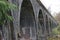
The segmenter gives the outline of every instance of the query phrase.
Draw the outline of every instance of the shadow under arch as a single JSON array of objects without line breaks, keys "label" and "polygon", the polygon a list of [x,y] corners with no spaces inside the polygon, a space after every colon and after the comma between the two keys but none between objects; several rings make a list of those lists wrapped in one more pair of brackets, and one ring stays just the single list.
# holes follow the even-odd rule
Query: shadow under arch
[{"label": "shadow under arch", "polygon": [[[2,25],[2,31],[3,39],[6,40],[16,40],[14,39],[13,38],[13,33],[14,29],[13,26],[13,22],[11,21],[5,20],[5,23],[3,27]],[[12,16],[11,13],[11,11],[9,10],[7,15]]]},{"label": "shadow under arch", "polygon": [[[38,16],[39,26],[40,30],[42,27],[42,34],[44,34],[44,19],[43,14],[41,9],[40,8]],[[41,27],[40,28],[40,26],[41,26]]]},{"label": "shadow under arch", "polygon": [[[12,38],[9,40],[15,40],[14,33],[14,27],[13,20],[8,23],[9,28],[8,32],[9,30],[9,38]],[[10,9],[8,12],[9,14],[8,15],[12,17],[13,17]]]},{"label": "shadow under arch", "polygon": [[33,38],[35,35],[35,18],[33,8],[31,3],[30,0],[23,0],[21,8],[20,19],[20,27],[21,35],[24,37],[29,39],[32,35]]},{"label": "shadow under arch", "polygon": [[46,14],[46,30],[48,34],[49,32],[49,28],[48,21],[49,23],[48,19],[48,16]]}]

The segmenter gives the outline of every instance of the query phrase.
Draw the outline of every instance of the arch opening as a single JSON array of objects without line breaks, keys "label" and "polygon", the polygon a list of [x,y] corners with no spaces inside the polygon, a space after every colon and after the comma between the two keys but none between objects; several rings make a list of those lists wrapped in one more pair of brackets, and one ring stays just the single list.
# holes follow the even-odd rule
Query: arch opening
[{"label": "arch opening", "polygon": [[51,23],[51,19],[49,17],[49,22],[50,28],[50,32],[52,32],[51,27],[52,27]]},{"label": "arch opening", "polygon": [[[8,37],[10,40],[15,40],[14,37],[14,30],[13,21],[11,21],[7,23],[8,25]],[[10,13],[8,15],[12,17],[11,10],[10,9],[8,13]],[[12,39],[10,39],[10,38],[11,38]]]},{"label": "arch opening", "polygon": [[39,13],[38,17],[39,21],[38,19],[40,25],[39,28],[41,25],[42,30],[42,34],[44,34],[44,20],[42,10],[40,10]]},{"label": "arch opening", "polygon": [[43,26],[44,25],[43,18],[42,10],[39,11],[39,17],[38,15],[40,25]]},{"label": "arch opening", "polygon": [[49,29],[48,20],[48,16],[46,14],[46,32],[49,33]]},{"label": "arch opening", "polygon": [[34,37],[35,35],[35,21],[33,8],[31,3],[30,0],[23,0],[21,8],[20,19],[20,30],[23,37],[24,34],[26,39],[27,38]]}]

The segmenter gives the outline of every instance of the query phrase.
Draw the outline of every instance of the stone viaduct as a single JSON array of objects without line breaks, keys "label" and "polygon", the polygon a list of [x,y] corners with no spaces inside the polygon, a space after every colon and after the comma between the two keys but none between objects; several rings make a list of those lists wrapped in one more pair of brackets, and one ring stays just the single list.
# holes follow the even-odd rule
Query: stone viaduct
[{"label": "stone viaduct", "polygon": [[56,21],[49,12],[40,1],[41,0],[7,0],[11,3],[13,3],[17,5],[19,9],[17,10],[11,10],[10,14],[11,14],[12,17],[13,15],[14,21],[12,22],[7,22],[7,24],[3,25],[2,30],[2,34],[4,35],[2,35],[4,39],[5,40],[20,40],[18,39],[22,40],[20,39],[24,38],[24,40],[47,40],[47,37],[51,35],[52,29],[58,25]]}]

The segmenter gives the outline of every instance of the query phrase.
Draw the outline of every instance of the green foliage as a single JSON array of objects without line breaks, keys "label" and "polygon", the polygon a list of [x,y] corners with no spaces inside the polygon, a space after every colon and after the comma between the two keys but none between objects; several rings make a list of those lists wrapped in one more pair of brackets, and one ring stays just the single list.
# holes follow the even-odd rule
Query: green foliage
[{"label": "green foliage", "polygon": [[60,40],[60,37],[54,36],[50,37],[49,36],[48,40]]},{"label": "green foliage", "polygon": [[[60,23],[57,27],[52,30],[52,32],[53,36],[49,37],[48,36],[48,40],[60,40]],[[58,13],[56,13],[55,18],[59,24],[60,22],[60,12]]]},{"label": "green foliage", "polygon": [[55,28],[54,28],[52,33],[58,35],[60,35],[60,24]]},{"label": "green foliage", "polygon": [[13,4],[8,2],[5,0],[0,0],[0,25],[3,25],[5,21],[13,21],[13,17],[9,15],[9,11],[12,10],[17,9],[17,6]]}]

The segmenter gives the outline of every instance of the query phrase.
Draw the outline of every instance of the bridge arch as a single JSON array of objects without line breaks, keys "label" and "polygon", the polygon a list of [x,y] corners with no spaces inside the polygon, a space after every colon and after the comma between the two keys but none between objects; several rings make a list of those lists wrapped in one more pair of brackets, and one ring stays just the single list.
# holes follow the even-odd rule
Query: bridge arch
[{"label": "bridge arch", "polygon": [[46,32],[49,33],[49,25],[48,16],[46,14]]},{"label": "bridge arch", "polygon": [[44,22],[43,21],[43,15],[42,10],[39,10],[39,15],[38,16],[40,25],[43,26]]},{"label": "bridge arch", "polygon": [[[42,33],[44,33],[44,17],[43,17],[43,14],[41,9],[39,10],[38,19],[40,25],[39,27],[42,29]],[[41,27],[40,26],[41,26]]]},{"label": "bridge arch", "polygon": [[20,29],[22,37],[24,34],[25,36],[25,38],[30,38],[30,36],[33,37],[35,36],[35,18],[33,8],[31,3],[30,0],[23,0],[21,7],[20,20]]},{"label": "bridge arch", "polygon": [[[13,21],[9,21],[11,22],[7,23],[9,27],[8,28],[8,35],[10,36],[7,36],[11,38],[11,40],[15,40],[14,37],[14,25]],[[8,15],[12,17],[13,17],[11,10],[10,9],[8,13],[10,13]],[[6,39],[8,40],[8,38]]]}]

